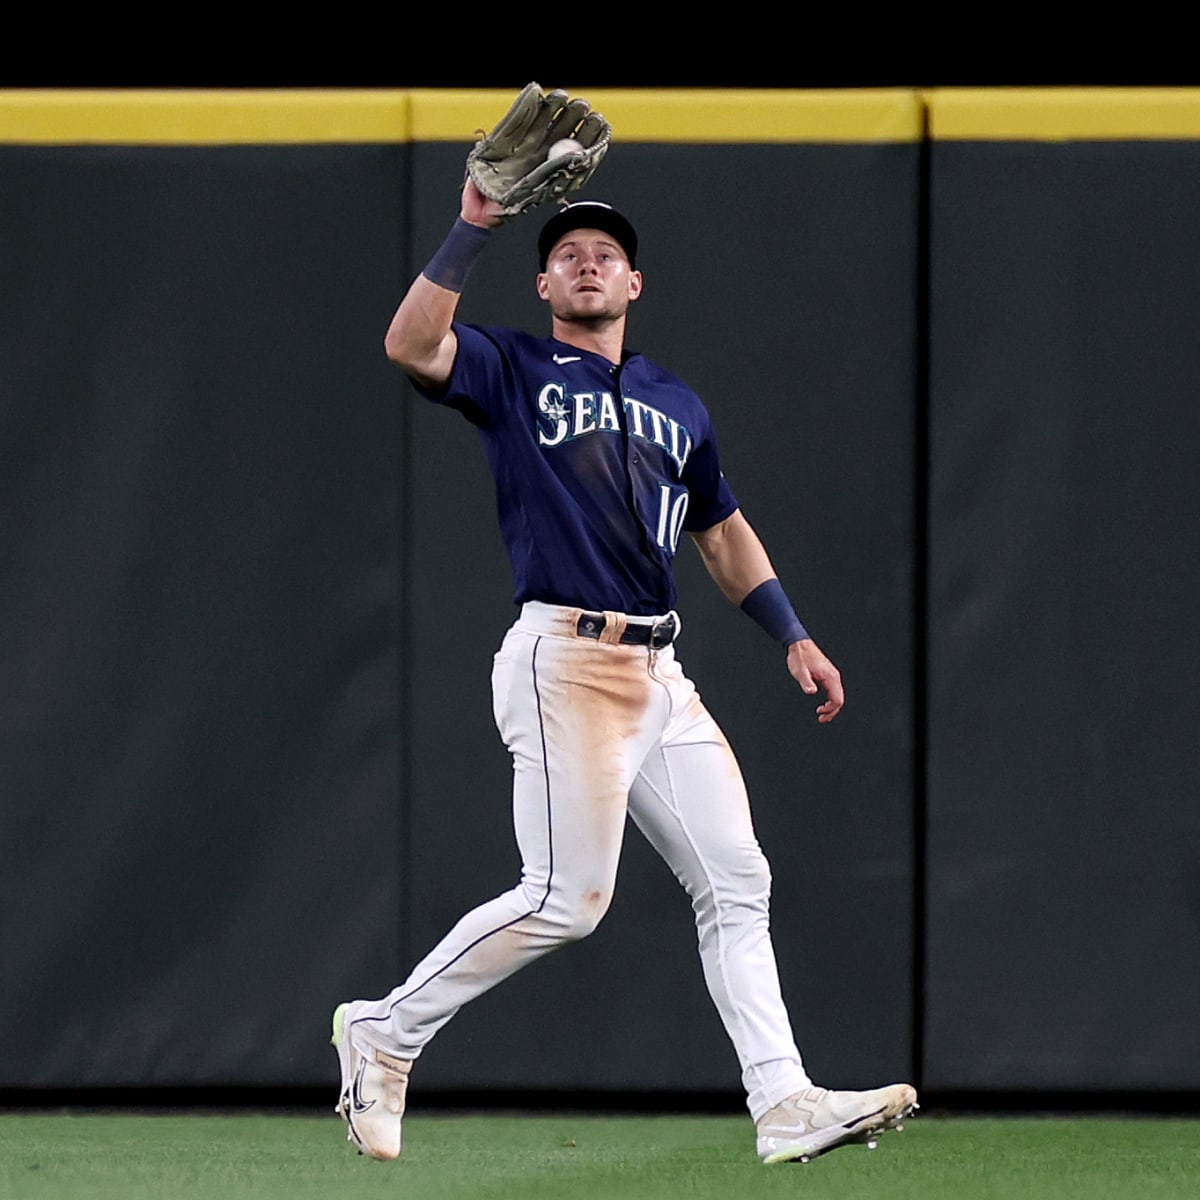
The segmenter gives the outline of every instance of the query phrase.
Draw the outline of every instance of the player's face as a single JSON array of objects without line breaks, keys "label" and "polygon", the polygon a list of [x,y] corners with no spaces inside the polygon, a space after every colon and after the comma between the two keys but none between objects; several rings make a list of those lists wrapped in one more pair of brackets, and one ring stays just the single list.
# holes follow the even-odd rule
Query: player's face
[{"label": "player's face", "polygon": [[600,321],[616,319],[624,315],[630,303],[641,295],[642,273],[631,269],[624,251],[609,235],[601,231],[581,229],[567,233],[548,254],[546,271],[536,277],[539,297],[549,302],[553,316],[564,321]]}]

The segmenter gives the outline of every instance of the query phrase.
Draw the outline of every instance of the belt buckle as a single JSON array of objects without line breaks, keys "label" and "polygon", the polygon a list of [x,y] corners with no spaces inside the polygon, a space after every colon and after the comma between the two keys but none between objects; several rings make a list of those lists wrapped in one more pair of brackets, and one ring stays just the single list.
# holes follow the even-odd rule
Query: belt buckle
[{"label": "belt buckle", "polygon": [[671,644],[677,632],[677,618],[673,611],[652,623],[649,642],[650,647],[655,650],[663,648]]}]

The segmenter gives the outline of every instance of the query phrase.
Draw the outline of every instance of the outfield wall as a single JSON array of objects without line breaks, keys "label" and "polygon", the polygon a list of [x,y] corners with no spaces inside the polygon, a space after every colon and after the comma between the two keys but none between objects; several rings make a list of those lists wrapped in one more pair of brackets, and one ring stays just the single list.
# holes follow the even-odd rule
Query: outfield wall
[{"label": "outfield wall", "polygon": [[1200,1033],[1190,1015],[1200,1001],[1200,756],[1193,682],[1200,644],[1191,608],[1200,580],[1200,491],[1196,479],[1200,369],[1200,93],[1170,92],[1020,94],[983,92],[932,97],[930,292],[928,671],[923,1056],[926,1085],[933,1088],[1185,1092],[1200,1082]]},{"label": "outfield wall", "polygon": [[[764,636],[720,599],[693,554],[681,554],[682,658],[740,755],[774,877],[776,946],[799,1040],[815,1077],[851,1086],[907,1074],[936,1089],[1175,1090],[1200,1079],[1193,1012],[1200,952],[1172,935],[1195,909],[1196,752],[1182,690],[1195,636],[1184,619],[1196,494],[1188,476],[1200,103],[1191,93],[1021,93],[889,92],[658,93],[584,91],[613,121],[616,142],[588,194],[616,202],[640,228],[647,285],[629,341],[695,384],[714,413],[729,479],[814,633],[846,674],[850,705],[834,727],[818,728]],[[511,98],[495,92],[0,93],[0,302],[9,344],[0,360],[4,520],[0,615],[0,843],[4,846],[0,1088],[310,1086],[330,1081],[327,1012],[341,998],[385,992],[464,909],[515,882],[505,755],[490,721],[489,660],[513,612],[488,475],[471,428],[420,401],[382,354],[382,332],[404,288],[453,220],[465,149]],[[735,1091],[738,1069],[702,987],[686,897],[632,829],[611,913],[593,938],[537,965],[460,1013],[420,1064],[426,1089]],[[541,328],[532,216],[502,231],[476,270],[461,309],[465,319]]]}]

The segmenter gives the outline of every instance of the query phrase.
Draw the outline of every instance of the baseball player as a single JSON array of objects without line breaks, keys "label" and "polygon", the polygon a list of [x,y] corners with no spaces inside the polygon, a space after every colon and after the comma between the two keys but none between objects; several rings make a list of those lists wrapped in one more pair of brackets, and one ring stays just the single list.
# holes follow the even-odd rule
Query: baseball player
[{"label": "baseball player", "polygon": [[671,868],[693,901],[705,981],[739,1060],[763,1162],[804,1161],[850,1141],[868,1142],[913,1112],[917,1093],[905,1083],[862,1092],[818,1088],[805,1071],[782,998],[769,929],[769,869],[755,836],[745,787],[733,752],[675,655],[681,631],[671,562],[686,531],[720,589],[786,651],[786,666],[806,694],[825,693],[815,712],[821,724],[835,720],[845,701],[839,672],[804,629],[721,471],[716,439],[705,406],[686,383],[625,347],[626,315],[642,291],[636,230],[608,204],[583,200],[558,209],[539,232],[536,290],[550,311],[550,337],[458,323],[455,312],[471,267],[510,212],[469,177],[462,190],[460,215],[439,251],[412,284],[387,330],[385,349],[427,399],[457,410],[480,432],[495,480],[500,528],[511,560],[519,613],[495,656],[492,677],[495,719],[513,762],[512,813],[523,868],[517,886],[467,913],[390,994],[338,1006],[332,1031],[341,1070],[340,1111],[353,1144],[376,1159],[397,1158],[410,1066],[457,1009],[539,957],[594,930],[611,901],[627,814]]}]

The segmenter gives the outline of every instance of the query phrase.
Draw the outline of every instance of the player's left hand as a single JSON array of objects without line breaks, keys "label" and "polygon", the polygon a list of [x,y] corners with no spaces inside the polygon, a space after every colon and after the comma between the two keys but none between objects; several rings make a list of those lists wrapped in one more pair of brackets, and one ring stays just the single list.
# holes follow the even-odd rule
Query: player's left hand
[{"label": "player's left hand", "polygon": [[467,177],[462,192],[460,214],[464,220],[481,228],[492,229],[500,225],[503,221],[505,216],[503,208],[500,204],[484,196],[471,179]]},{"label": "player's left hand", "polygon": [[[533,81],[521,91],[506,114],[490,131],[483,134],[467,155],[466,172],[482,196],[498,203],[507,218],[548,201],[557,201],[586,184],[607,151],[611,138],[611,124],[584,99],[570,97],[564,89],[554,89],[546,93]],[[571,138],[578,147],[574,152],[551,155],[557,142]]]},{"label": "player's left hand", "polygon": [[789,672],[807,694],[816,694],[823,687],[827,698],[816,709],[819,723],[830,723],[844,707],[845,698],[840,673],[811,638],[790,644],[787,650],[787,664]]}]

